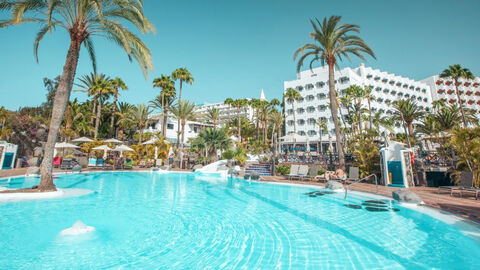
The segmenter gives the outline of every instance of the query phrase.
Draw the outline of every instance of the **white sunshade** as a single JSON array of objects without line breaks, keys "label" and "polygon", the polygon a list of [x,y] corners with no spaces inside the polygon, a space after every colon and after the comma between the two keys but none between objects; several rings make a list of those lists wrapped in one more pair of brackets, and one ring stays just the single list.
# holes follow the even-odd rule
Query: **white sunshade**
[{"label": "white sunshade", "polygon": [[121,145],[117,146],[114,150],[113,148],[113,151],[120,151],[122,152],[125,151],[134,151],[133,149],[125,145]]},{"label": "white sunshade", "polygon": [[113,138],[109,139],[108,139],[103,142],[110,143],[123,144],[123,142],[117,139]]},{"label": "white sunshade", "polygon": [[91,149],[96,150],[110,151],[114,149],[109,148],[108,145],[101,145],[103,146],[99,146]]},{"label": "white sunshade", "polygon": [[302,136],[294,133],[292,133],[285,136],[279,138],[284,142],[307,142],[308,138],[306,136]]},{"label": "white sunshade", "polygon": [[92,139],[85,137],[82,137],[72,140],[72,142],[83,143],[90,142],[94,141]]},{"label": "white sunshade", "polygon": [[156,143],[158,139],[156,137],[152,137],[152,138],[144,142],[143,145],[147,145],[154,144]]},{"label": "white sunshade", "polygon": [[79,146],[65,142],[60,142],[62,143],[57,143],[55,144],[55,148],[60,149],[76,148],[80,148]]}]

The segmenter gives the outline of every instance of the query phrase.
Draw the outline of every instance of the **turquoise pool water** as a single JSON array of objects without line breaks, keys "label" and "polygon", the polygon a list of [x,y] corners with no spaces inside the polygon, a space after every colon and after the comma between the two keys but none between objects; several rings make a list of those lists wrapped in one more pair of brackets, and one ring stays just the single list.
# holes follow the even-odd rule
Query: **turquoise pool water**
[{"label": "turquoise pool water", "polygon": [[[480,269],[480,244],[460,232],[457,228],[424,214],[397,205],[388,200],[383,204],[376,202],[365,202],[368,198],[352,193],[345,201],[342,194],[308,193],[318,189],[306,187],[277,185],[251,182],[238,179],[222,180],[179,173],[165,174],[131,172],[63,175],[56,179],[57,186],[91,189],[94,193],[82,197],[24,202],[0,203],[0,269],[95,269],[108,268],[139,269],[405,269]],[[79,236],[63,236],[59,233],[78,220],[96,228],[95,232]],[[0,186],[11,187],[31,186],[39,180],[18,178],[9,180],[0,180]],[[368,211],[365,207],[381,208],[388,211]]]}]

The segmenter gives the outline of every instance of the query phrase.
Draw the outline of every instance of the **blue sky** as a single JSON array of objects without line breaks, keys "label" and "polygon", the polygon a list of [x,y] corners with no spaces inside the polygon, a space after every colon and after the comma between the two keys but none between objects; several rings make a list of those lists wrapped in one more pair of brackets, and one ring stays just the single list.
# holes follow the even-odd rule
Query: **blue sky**
[{"label": "blue sky", "polygon": [[[100,38],[95,39],[99,72],[123,78],[131,90],[123,93],[119,100],[137,104],[146,103],[159,93],[159,89],[152,88],[152,79],[182,66],[190,70],[195,79],[195,84],[184,88],[183,97],[198,103],[222,101],[226,98],[258,97],[261,89],[265,89],[267,98],[281,97],[283,81],[295,78],[295,64],[292,59],[293,52],[302,45],[308,42],[311,29],[308,19],[315,17],[321,18],[332,15],[342,15],[344,22],[359,24],[361,28],[361,35],[377,54],[377,60],[369,58],[366,65],[416,79],[420,79],[438,73],[450,64],[459,63],[471,69],[474,74],[480,75],[480,58],[478,53],[480,21],[478,17],[480,1],[450,0],[382,1],[378,0],[358,1],[351,0],[321,1],[262,0],[170,1],[144,0],[146,13],[157,29],[157,34],[142,37],[152,52],[155,70],[146,81],[137,64],[129,62],[124,52],[110,43]],[[52,78],[61,73],[68,44],[68,36],[60,30],[45,37],[39,49],[40,63],[36,63],[33,56],[33,42],[38,25],[32,24],[0,30],[0,105],[10,109],[17,109],[21,106],[36,106],[45,100],[45,92],[42,81],[43,76]],[[76,77],[91,72],[91,63],[83,50]],[[345,62],[340,66],[357,66],[360,62],[357,58],[352,62]],[[73,92],[72,96],[84,100],[87,94]]]}]

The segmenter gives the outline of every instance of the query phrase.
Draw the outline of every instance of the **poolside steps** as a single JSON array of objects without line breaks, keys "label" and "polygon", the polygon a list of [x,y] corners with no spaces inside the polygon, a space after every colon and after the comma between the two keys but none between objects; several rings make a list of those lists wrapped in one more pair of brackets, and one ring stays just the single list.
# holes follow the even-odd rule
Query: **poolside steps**
[{"label": "poolside steps", "polygon": [[255,164],[252,164],[246,167],[245,174],[252,174],[254,173],[259,175],[260,176],[271,176],[270,165],[265,163],[259,163]]}]

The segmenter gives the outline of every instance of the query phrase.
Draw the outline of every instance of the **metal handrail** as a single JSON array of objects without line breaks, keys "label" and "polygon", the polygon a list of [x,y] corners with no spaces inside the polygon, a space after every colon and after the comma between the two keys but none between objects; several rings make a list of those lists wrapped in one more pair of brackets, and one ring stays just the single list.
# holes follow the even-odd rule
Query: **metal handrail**
[{"label": "metal handrail", "polygon": [[360,182],[369,178],[373,176],[375,180],[376,188],[376,193],[378,193],[378,183],[376,174],[373,174],[369,175],[363,178],[359,179],[354,182],[347,185],[346,184],[345,190],[345,194],[344,199],[348,198],[347,197],[348,189],[348,187],[352,185]]}]

